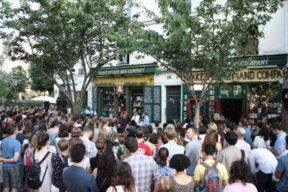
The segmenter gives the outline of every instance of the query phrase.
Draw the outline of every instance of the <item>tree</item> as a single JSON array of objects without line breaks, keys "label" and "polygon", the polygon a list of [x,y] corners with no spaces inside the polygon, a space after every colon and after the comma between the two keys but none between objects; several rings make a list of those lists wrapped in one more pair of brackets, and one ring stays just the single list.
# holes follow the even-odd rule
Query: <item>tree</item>
[{"label": "tree", "polygon": [[29,80],[26,74],[26,71],[21,66],[17,66],[17,67],[12,68],[12,72],[10,73],[12,78],[12,84],[14,88],[13,88],[16,93],[23,92],[24,92],[28,85]]},{"label": "tree", "polygon": [[13,91],[12,80],[11,75],[5,72],[1,71],[0,72],[0,101],[1,105],[3,103],[5,103],[5,101],[10,100],[13,98]]},{"label": "tree", "polygon": [[[104,65],[110,63],[115,58],[118,53],[129,51],[134,38],[130,34],[137,25],[131,20],[127,19],[125,12],[125,8],[126,0],[77,0],[73,1],[61,0],[46,1],[38,0],[25,0],[19,2],[16,8],[7,1],[3,1],[0,10],[0,14],[2,21],[2,28],[10,29],[10,33],[8,30],[2,30],[2,35],[4,38],[11,37],[11,54],[13,58],[23,60],[31,64],[35,64],[44,76],[53,82],[67,99],[74,113],[79,113],[85,91],[92,80],[95,76],[97,70]],[[73,68],[78,62],[84,70],[82,87],[79,96],[77,92]],[[27,44],[31,50],[27,50]]]},{"label": "tree", "polygon": [[[42,75],[41,70],[39,67],[41,65],[34,64],[30,64],[29,67],[29,76],[31,80],[30,85],[31,85],[31,89],[35,91],[42,91],[40,92],[48,91],[49,93],[53,92],[53,81],[49,80],[51,79],[46,78],[46,76]],[[51,77],[54,74],[50,74]]]},{"label": "tree", "polygon": [[[187,6],[187,0],[158,0],[158,5],[161,13],[158,15],[146,9],[147,14],[157,23],[162,25],[164,31],[162,34],[148,29],[135,33],[139,38],[138,51],[154,57],[160,65],[178,75],[184,83],[188,86],[192,96],[195,100],[196,113],[194,120],[195,125],[198,126],[199,113],[203,100],[196,100],[195,84],[199,83],[203,86],[201,92],[200,98],[206,98],[211,86],[222,82],[228,76],[240,68],[238,60],[233,58],[245,55],[250,55],[255,54],[255,50],[251,49],[259,37],[263,37],[263,32],[257,28],[266,24],[270,19],[272,13],[276,12],[281,0],[264,0],[260,1],[250,0],[227,0],[225,4],[218,4],[216,0],[202,0],[200,4],[196,9],[196,13],[192,14],[189,6]],[[200,82],[196,82],[196,79],[192,72],[197,70],[201,72],[200,78]]]}]

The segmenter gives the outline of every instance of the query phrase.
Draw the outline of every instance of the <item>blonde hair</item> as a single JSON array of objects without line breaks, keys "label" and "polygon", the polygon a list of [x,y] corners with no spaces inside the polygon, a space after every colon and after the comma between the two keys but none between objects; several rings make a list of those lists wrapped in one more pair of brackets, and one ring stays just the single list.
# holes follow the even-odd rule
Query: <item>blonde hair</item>
[{"label": "blonde hair", "polygon": [[209,123],[208,127],[209,131],[212,130],[218,131],[218,127],[217,127],[216,123],[212,122],[210,123]]},{"label": "blonde hair", "polygon": [[166,137],[168,140],[172,140],[177,137],[177,135],[174,125],[170,124],[168,124],[164,131],[164,133]]}]

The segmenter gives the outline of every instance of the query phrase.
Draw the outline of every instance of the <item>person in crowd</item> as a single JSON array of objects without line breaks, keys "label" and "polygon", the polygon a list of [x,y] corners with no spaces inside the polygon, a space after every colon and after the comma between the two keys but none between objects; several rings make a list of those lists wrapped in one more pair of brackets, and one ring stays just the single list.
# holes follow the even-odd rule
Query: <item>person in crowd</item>
[{"label": "person in crowd", "polygon": [[248,160],[251,170],[253,174],[256,174],[257,184],[257,188],[259,192],[270,191],[272,192],[275,191],[275,186],[273,181],[272,180],[273,172],[274,174],[277,164],[277,160],[275,156],[267,149],[263,148],[256,148],[258,149],[253,149],[250,154]]},{"label": "person in crowd", "polygon": [[191,125],[188,124],[186,130],[186,135],[189,141],[188,142],[185,147],[185,154],[189,159],[191,163],[189,167],[186,169],[187,175],[193,176],[196,165],[198,164],[200,151],[201,151],[201,143],[199,139],[198,140],[197,132],[196,128]]},{"label": "person in crowd", "polygon": [[147,112],[144,112],[143,115],[143,123],[142,127],[144,127],[144,128],[150,125],[150,119]]},{"label": "person in crowd", "polygon": [[118,160],[123,160],[120,158],[124,155],[125,145],[125,135],[123,133],[119,133],[121,134],[118,134],[118,139],[119,145],[116,153]]},{"label": "person in crowd", "polygon": [[52,177],[52,181],[51,192],[65,192],[66,190],[66,188],[63,182],[63,178],[62,175],[64,168],[68,166],[68,158],[69,154],[68,141],[67,139],[62,139],[57,142],[58,150],[59,148],[59,153],[56,154],[52,156],[52,166],[53,170]]},{"label": "person in crowd", "polygon": [[208,124],[208,130],[207,131],[208,133],[213,130],[217,132],[218,132],[218,128],[216,123],[212,122]]},{"label": "person in crowd", "polygon": [[65,124],[61,124],[59,128],[59,132],[55,140],[56,148],[58,152],[59,152],[57,143],[61,140],[64,139],[68,140],[70,139],[67,125]]},{"label": "person in crowd", "polygon": [[190,160],[185,155],[181,154],[177,154],[173,156],[170,161],[170,167],[176,170],[176,174],[172,176],[166,177],[165,176],[162,180],[164,191],[165,192],[189,192],[193,191],[194,187],[194,181],[192,177],[187,175],[186,176],[185,170],[190,164]]},{"label": "person in crowd", "polygon": [[112,151],[105,151],[104,153],[100,155],[98,160],[97,165],[96,182],[99,189],[99,192],[106,192],[106,191],[111,184],[113,173],[117,161]]},{"label": "person in crowd", "polygon": [[150,156],[152,156],[152,153],[150,147],[143,142],[145,142],[143,138],[143,128],[138,128],[136,131],[136,137],[138,144],[138,149],[142,149],[145,155]]},{"label": "person in crowd", "polygon": [[249,155],[251,151],[251,147],[250,144],[249,144],[245,141],[245,137],[246,131],[244,128],[240,127],[238,127],[236,132],[238,137],[237,143],[235,145],[238,149],[246,151],[245,152],[246,156],[250,156]]},{"label": "person in crowd", "polygon": [[134,112],[133,114],[133,118],[132,116],[131,121],[133,120],[136,124],[137,125],[141,124],[140,123],[140,115],[136,112]]},{"label": "person in crowd", "polygon": [[41,169],[40,178],[42,182],[43,180],[41,187],[37,190],[34,191],[45,192],[49,192],[51,191],[51,187],[52,165],[51,161],[52,159],[52,154],[50,151],[49,144],[50,146],[50,140],[49,135],[47,132],[43,131],[39,131],[36,133],[37,143],[37,147],[34,154],[34,161],[37,162],[43,162],[39,164]]},{"label": "person in crowd", "polygon": [[51,141],[51,145],[56,146],[55,139],[57,138],[59,131],[59,127],[61,126],[61,122],[56,119],[56,120],[53,121],[51,125],[51,128],[47,131],[49,135]]},{"label": "person in crowd", "polygon": [[244,128],[245,130],[245,141],[249,144],[251,145],[252,144],[252,140],[251,136],[252,134],[251,129],[248,125],[248,122],[246,118],[241,118],[239,122],[239,126]]},{"label": "person in crowd", "polygon": [[[275,176],[279,181],[276,186],[278,191],[281,192],[287,192],[288,190],[288,154],[287,154],[283,156],[279,159],[276,169],[275,174]],[[286,149],[288,149],[288,136],[287,134],[285,138],[286,144]]]},{"label": "person in crowd", "polygon": [[276,122],[271,125],[272,131],[275,134],[273,135],[277,135],[277,138],[275,142],[274,146],[272,150],[272,153],[279,159],[283,156],[287,154],[286,143],[285,138],[287,134],[283,131],[280,123],[279,123]]},{"label": "person in crowd", "polygon": [[218,161],[222,163],[227,169],[228,170],[230,170],[230,168],[233,162],[239,160],[245,160],[245,153],[243,149],[242,151],[235,146],[235,145],[237,141],[237,134],[234,132],[230,131],[225,134],[225,140],[227,141],[228,145],[228,147],[219,152],[218,157]]},{"label": "person in crowd", "polygon": [[207,133],[204,140],[202,144],[202,150],[203,150],[205,145],[210,144],[215,145],[217,152],[217,153],[222,150],[222,146],[220,142],[219,143],[218,138],[220,138],[217,131],[215,130],[210,130],[209,133]]},{"label": "person in crowd", "polygon": [[254,139],[252,146],[254,148],[265,148],[270,149],[270,135],[269,128],[266,126],[262,126],[257,134]]},{"label": "person in crowd", "polygon": [[7,130],[8,137],[4,138],[2,142],[0,148],[0,153],[2,157],[0,157],[0,162],[4,163],[3,164],[3,191],[5,192],[9,192],[11,189],[11,192],[17,192],[17,188],[21,187],[21,182],[19,165],[19,161],[21,149],[21,145],[19,141],[16,138],[18,132],[17,127],[18,126],[11,124],[13,125],[8,125]]},{"label": "person in crowd", "polygon": [[24,128],[24,126],[21,120],[20,122],[19,122],[16,124],[18,131],[16,138],[21,144],[22,146],[23,144],[24,139],[25,141],[25,137],[23,132]]},{"label": "person in crowd", "polygon": [[85,127],[83,133],[83,134],[81,138],[82,139],[84,144],[86,148],[86,156],[90,159],[94,157],[96,157],[97,153],[97,149],[94,142],[92,142],[92,140],[94,136],[94,128],[90,127]]},{"label": "person in crowd", "polygon": [[[152,132],[154,131],[152,130],[151,129],[151,133],[148,128],[146,128],[143,130],[143,134],[144,144],[147,144],[145,145],[149,146],[150,149],[153,156],[155,156],[156,152],[156,145],[152,143],[151,143],[150,139],[153,134]],[[152,127],[150,128],[152,129]]]},{"label": "person in crowd", "polygon": [[231,165],[230,172],[229,185],[228,185],[224,188],[224,192],[241,192],[239,191],[248,192],[257,192],[257,190],[255,186],[251,183],[249,183],[249,177],[250,177],[248,164],[244,161],[236,161]]},{"label": "person in crowd", "polygon": [[162,177],[165,176],[171,176],[175,174],[175,170],[171,168],[168,165],[167,167],[168,163],[168,160],[169,152],[167,148],[164,147],[160,149],[159,148],[157,156],[156,160],[157,158],[158,170],[159,172]]},{"label": "person in crowd", "polygon": [[226,167],[222,164],[216,161],[215,162],[216,156],[216,149],[215,145],[211,144],[208,144],[204,146],[204,162],[200,164],[197,165],[195,169],[194,176],[195,188],[201,188],[204,182],[205,178],[205,170],[206,170],[208,166],[212,166],[216,167],[219,173],[219,176],[221,179],[220,185],[222,183],[225,187],[228,183],[228,173]]},{"label": "person in crowd", "polygon": [[151,186],[155,184],[152,182],[156,183],[155,186],[158,186],[156,182],[160,180],[160,176],[157,165],[153,158],[145,155],[140,151],[136,151],[138,150],[138,144],[136,138],[131,137],[127,137],[125,143],[125,152],[127,157],[124,161],[128,163],[131,167],[133,175],[135,179],[135,182],[139,192],[150,192],[151,190]]},{"label": "person in crowd", "polygon": [[73,145],[70,150],[70,157],[72,162],[72,166],[68,167],[66,167],[63,171],[63,181],[67,191],[70,192],[81,191],[85,191],[98,192],[98,189],[95,178],[90,174],[85,171],[83,167],[84,165],[84,159],[87,157],[85,156],[86,152],[85,146],[83,143],[79,143]]},{"label": "person in crowd", "polygon": [[203,143],[207,133],[207,127],[205,125],[201,124],[199,126],[199,135],[198,136],[201,143]]},{"label": "person in crowd", "polygon": [[27,148],[25,149],[24,154],[24,167],[26,172],[28,172],[28,170],[31,165],[33,161],[34,155],[34,151],[36,150],[37,146],[37,137],[35,133],[31,130],[27,130],[26,134],[25,132],[25,137],[27,138],[29,143]]},{"label": "person in crowd", "polygon": [[110,186],[107,190],[107,192],[138,192],[138,190],[135,183],[135,179],[134,179],[130,165],[126,162],[120,162],[122,161],[118,162],[117,163],[115,167],[114,172],[112,179],[112,186]]},{"label": "person in crowd", "polygon": [[177,144],[177,134],[174,125],[170,124],[168,124],[164,131],[164,134],[168,141],[169,142],[159,147],[161,148],[164,147],[168,149],[169,153],[168,161],[176,154],[184,154],[185,148],[182,146]]}]

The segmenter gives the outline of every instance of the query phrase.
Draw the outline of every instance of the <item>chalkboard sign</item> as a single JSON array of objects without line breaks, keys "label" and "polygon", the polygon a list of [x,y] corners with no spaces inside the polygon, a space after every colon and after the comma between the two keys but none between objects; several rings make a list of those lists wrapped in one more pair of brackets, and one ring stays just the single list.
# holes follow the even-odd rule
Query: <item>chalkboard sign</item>
[{"label": "chalkboard sign", "polygon": [[159,105],[154,105],[153,116],[153,120],[156,121],[161,121],[161,106]]},{"label": "chalkboard sign", "polygon": [[150,104],[144,104],[144,112],[148,112],[147,113],[151,120],[152,114],[152,106],[154,105]]},{"label": "chalkboard sign", "polygon": [[152,103],[153,101],[152,95],[153,87],[144,87],[144,102],[147,103]]},{"label": "chalkboard sign", "polygon": [[154,88],[153,97],[154,103],[160,104],[161,100],[161,87],[159,86],[155,87]]}]

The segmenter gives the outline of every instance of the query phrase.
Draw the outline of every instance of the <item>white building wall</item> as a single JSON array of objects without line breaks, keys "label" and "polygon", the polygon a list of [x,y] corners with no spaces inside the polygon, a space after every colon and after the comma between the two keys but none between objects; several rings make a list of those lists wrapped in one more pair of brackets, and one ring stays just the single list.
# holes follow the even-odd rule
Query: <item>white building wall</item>
[{"label": "white building wall", "polygon": [[264,38],[259,39],[259,55],[266,55],[281,54],[288,53],[288,2],[287,0],[283,3],[283,7],[282,7],[274,14],[273,14],[271,19],[264,27],[260,27],[259,29],[264,31]]}]

